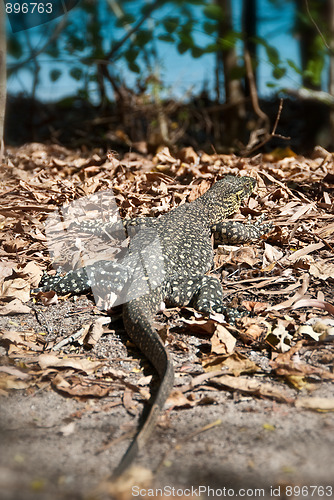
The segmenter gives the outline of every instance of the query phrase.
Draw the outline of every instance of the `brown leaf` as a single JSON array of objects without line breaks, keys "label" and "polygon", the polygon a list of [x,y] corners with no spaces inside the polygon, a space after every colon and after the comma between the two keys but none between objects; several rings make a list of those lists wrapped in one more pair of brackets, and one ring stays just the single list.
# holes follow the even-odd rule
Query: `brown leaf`
[{"label": "brown leaf", "polygon": [[268,302],[248,301],[242,301],[241,305],[243,306],[249,311],[257,314],[265,311],[270,305]]},{"label": "brown leaf", "polygon": [[15,376],[10,375],[6,373],[0,372],[0,389],[5,390],[22,390],[28,388],[31,384],[29,381],[25,380],[20,380]]},{"label": "brown leaf", "polygon": [[323,260],[318,260],[318,261],[310,264],[309,273],[316,278],[323,279],[321,280],[326,280],[329,278],[334,278],[334,263],[327,262]]},{"label": "brown leaf", "polygon": [[93,348],[102,336],[104,332],[103,325],[110,322],[110,318],[102,317],[101,318],[97,318],[91,325],[87,335],[85,337],[83,341],[85,347],[89,348]]},{"label": "brown leaf", "polygon": [[179,151],[177,155],[179,159],[183,162],[190,164],[194,164],[198,163],[199,158],[197,154],[192,147],[184,147]]},{"label": "brown leaf", "polygon": [[242,373],[251,373],[261,370],[254,362],[250,361],[247,357],[235,352],[233,354],[225,356],[209,356],[203,359],[202,364],[205,372],[208,372],[226,368],[231,373],[235,376],[238,376]]},{"label": "brown leaf", "polygon": [[235,377],[228,375],[224,375],[219,377],[213,378],[210,382],[214,383],[232,390],[236,390],[248,394],[252,394],[259,397],[263,397],[276,400],[281,402],[290,403],[294,400],[286,394],[283,390],[279,389],[272,384],[261,381],[263,380],[253,379],[249,379],[242,377]]},{"label": "brown leaf", "polygon": [[36,294],[36,299],[41,301],[43,305],[47,306],[55,304],[58,304],[58,297],[57,293],[51,290],[52,291],[42,292],[38,292],[37,296]]},{"label": "brown leaf", "polygon": [[236,344],[236,340],[231,333],[223,326],[217,323],[216,328],[214,335],[211,338],[211,352],[214,354],[231,354],[234,350]]},{"label": "brown leaf", "polygon": [[98,384],[93,383],[88,385],[78,382],[72,384],[67,380],[59,376],[58,377],[59,373],[52,381],[52,385],[58,390],[75,397],[97,397],[99,398],[104,397],[110,392],[110,387],[103,387]]},{"label": "brown leaf", "polygon": [[303,307],[314,307],[326,310],[329,313],[334,316],[334,305],[328,302],[314,299],[302,299],[304,300],[300,300],[293,305],[292,309],[295,309]]},{"label": "brown leaf", "polygon": [[177,408],[187,408],[194,407],[199,405],[208,404],[212,404],[217,401],[213,398],[207,397],[203,397],[195,398],[193,393],[187,395],[187,396],[180,391],[176,389],[172,391],[167,400],[168,407]]},{"label": "brown leaf", "polygon": [[24,380],[30,377],[31,376],[27,373],[20,370],[13,366],[0,366],[0,372],[6,373],[9,375],[11,375],[19,379]]},{"label": "brown leaf", "polygon": [[215,332],[216,328],[216,322],[210,319],[198,319],[194,318],[189,320],[184,318],[182,318],[182,322],[186,324],[188,329],[192,332],[197,333],[204,335],[211,335]]},{"label": "brown leaf", "polygon": [[22,266],[19,265],[17,268],[17,272],[15,273],[19,276],[17,277],[28,278],[29,283],[35,288],[36,287],[37,287],[43,274],[41,267],[34,263],[34,262],[30,262]]},{"label": "brown leaf", "polygon": [[21,278],[16,278],[11,280],[7,280],[3,282],[0,290],[0,297],[5,298],[10,298],[19,299],[23,302],[29,301],[30,297],[30,286],[29,282]]},{"label": "brown leaf", "polygon": [[14,299],[8,303],[3,306],[0,306],[0,315],[8,315],[23,314],[27,314],[31,312],[31,308],[25,305],[18,299]]},{"label": "brown leaf", "polygon": [[295,404],[296,408],[309,409],[321,412],[334,411],[334,398],[332,397],[327,398],[321,397],[301,397],[296,399]]},{"label": "brown leaf", "polygon": [[42,370],[50,367],[59,368],[72,368],[76,370],[86,372],[84,373],[89,374],[94,373],[97,368],[101,366],[101,362],[97,361],[91,361],[87,359],[65,358],[60,358],[52,354],[41,354],[38,358],[38,362]]},{"label": "brown leaf", "polygon": [[133,496],[139,495],[140,489],[148,489],[153,479],[153,475],[151,471],[145,468],[138,466],[130,466],[121,476],[114,480],[104,481],[100,484],[96,490],[91,492],[87,497],[92,498],[106,498],[106,496],[115,500],[133,500]]},{"label": "brown leaf", "polygon": [[259,323],[257,318],[242,318],[242,324],[245,329],[239,331],[239,335],[242,341],[246,344],[251,344],[260,340],[260,339],[265,337],[268,330],[268,326],[266,328],[266,323],[264,322]]}]

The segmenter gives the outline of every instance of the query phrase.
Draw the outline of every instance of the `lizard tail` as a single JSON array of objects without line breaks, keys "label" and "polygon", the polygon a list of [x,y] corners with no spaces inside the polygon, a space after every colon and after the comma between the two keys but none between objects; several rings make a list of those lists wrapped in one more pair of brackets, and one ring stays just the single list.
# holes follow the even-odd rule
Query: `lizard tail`
[{"label": "lizard tail", "polygon": [[145,444],[154,427],[159,414],[163,407],[165,402],[173,387],[174,377],[173,365],[169,355],[158,333],[152,326],[150,319],[151,313],[141,304],[141,308],[133,307],[137,301],[131,301],[123,306],[123,319],[126,330],[132,340],[152,364],[158,373],[161,381],[159,388],[147,417],[144,423],[137,433],[113,474],[114,479],[119,477],[132,463]]}]

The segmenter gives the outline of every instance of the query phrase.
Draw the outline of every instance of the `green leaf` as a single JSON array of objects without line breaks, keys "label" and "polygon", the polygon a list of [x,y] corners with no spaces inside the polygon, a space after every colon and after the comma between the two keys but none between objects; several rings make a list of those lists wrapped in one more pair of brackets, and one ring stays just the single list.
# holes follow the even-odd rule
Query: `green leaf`
[{"label": "green leaf", "polygon": [[201,57],[205,52],[202,48],[195,46],[191,49],[191,51],[192,57],[197,58]]},{"label": "green leaf", "polygon": [[149,30],[142,30],[136,33],[136,44],[140,47],[141,47],[145,46],[148,42],[152,40],[153,36],[151,31]]},{"label": "green leaf", "polygon": [[77,81],[79,81],[82,77],[83,72],[81,68],[77,67],[75,67],[71,69],[70,72],[69,71],[71,77]]},{"label": "green leaf", "polygon": [[323,62],[322,58],[318,58],[316,59],[312,59],[308,61],[307,67],[304,73],[304,76],[308,77],[312,82],[312,83],[316,85],[320,85],[321,83],[321,78],[323,67]]},{"label": "green leaf", "polygon": [[195,47],[195,44],[193,38],[191,34],[186,32],[182,32],[177,35],[179,35],[180,43],[184,45],[186,47],[191,49]]},{"label": "green leaf", "polygon": [[184,44],[185,43],[181,42],[177,45],[177,49],[180,54],[184,54],[188,49],[189,51],[189,46]]},{"label": "green leaf", "polygon": [[51,81],[54,82],[58,80],[61,75],[61,71],[57,69],[54,69],[50,71],[49,76]]},{"label": "green leaf", "polygon": [[224,15],[223,11],[220,6],[213,4],[211,4],[206,6],[203,10],[204,15],[208,18],[213,20],[220,21],[224,19]]},{"label": "green leaf", "polygon": [[297,74],[302,75],[302,73],[301,69],[297,66],[295,62],[290,59],[287,59],[287,63]]},{"label": "green leaf", "polygon": [[11,36],[8,41],[8,53],[12,56],[17,59],[21,57],[23,53],[23,49],[21,44],[19,41],[17,36]]},{"label": "green leaf", "polygon": [[284,75],[285,77],[286,72],[286,68],[284,67],[278,66],[273,69],[273,75],[276,80],[281,79]]},{"label": "green leaf", "polygon": [[206,34],[211,35],[217,31],[217,25],[216,23],[206,22],[204,23],[203,24],[203,28]]},{"label": "green leaf", "polygon": [[165,34],[158,36],[158,38],[161,42],[162,41],[170,43],[175,43],[175,39],[172,35],[168,34]]},{"label": "green leaf", "polygon": [[122,16],[122,17],[117,19],[115,24],[117,28],[118,27],[123,27],[130,24],[133,24],[136,20],[135,16],[134,16],[131,14],[127,13]]},{"label": "green leaf", "polygon": [[254,41],[265,48],[267,55],[268,58],[270,62],[273,66],[277,66],[282,63],[281,62],[277,49],[268,44],[268,43],[265,39],[257,37],[254,37]]},{"label": "green leaf", "polygon": [[138,56],[139,51],[135,49],[132,47],[130,47],[125,53],[124,51],[124,55],[128,63],[130,64],[134,63]]},{"label": "green leaf", "polygon": [[166,31],[171,34],[175,32],[179,26],[180,20],[179,22],[179,18],[173,17],[169,17],[171,18],[168,18],[163,21],[163,25]]},{"label": "green leaf", "polygon": [[129,69],[133,72],[138,73],[140,73],[140,68],[138,64],[134,62],[129,62],[128,65]]},{"label": "green leaf", "polygon": [[234,47],[238,40],[240,40],[241,36],[239,33],[232,31],[228,32],[226,32],[222,38],[219,38],[218,42],[220,46],[221,49],[226,50],[230,49]]},{"label": "green leaf", "polygon": [[206,47],[206,53],[214,53],[221,49],[221,47],[216,43],[211,43],[213,44],[208,44]]}]

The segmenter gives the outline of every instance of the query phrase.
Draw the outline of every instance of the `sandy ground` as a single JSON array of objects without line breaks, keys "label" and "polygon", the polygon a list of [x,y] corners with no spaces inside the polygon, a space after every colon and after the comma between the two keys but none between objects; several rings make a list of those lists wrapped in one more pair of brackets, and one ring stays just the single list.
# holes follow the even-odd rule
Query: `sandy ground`
[{"label": "sandy ground", "polygon": [[[217,497],[276,498],[331,498],[334,490],[334,414],[307,411],[283,404],[204,387],[197,391],[197,395],[214,397],[215,403],[191,408],[166,411],[137,463],[155,472],[151,488],[161,488],[166,497],[172,496],[174,486],[174,497],[190,496],[205,498]],[[12,391],[0,400],[0,500],[23,500],[90,499],[95,488],[111,474],[126,449],[129,439],[117,439],[128,431],[134,431],[143,407],[142,400],[135,395],[137,416],[130,415],[122,403],[123,390],[116,390],[105,398],[80,400],[62,395],[49,387],[43,390],[25,391]],[[123,332],[103,336],[94,353],[112,359],[124,357],[123,368],[132,367],[134,350],[128,350],[124,344]],[[67,303],[44,310],[49,324],[58,317],[57,333],[64,331],[65,313],[60,309],[73,307]],[[333,384],[322,382],[311,395],[316,396],[333,397]],[[171,348],[175,363],[178,367],[192,357],[192,353],[180,353]],[[158,497],[160,492],[145,489],[140,497]],[[35,315],[21,315],[26,325],[33,326]],[[1,318],[0,326],[10,327],[11,318]],[[176,385],[183,383],[182,374],[177,370]],[[76,329],[78,318],[74,314],[69,320]],[[283,388],[296,396],[296,391],[282,384]],[[191,344],[191,337],[180,335],[183,340]],[[214,424],[211,429],[204,431],[205,425]],[[137,497],[138,490],[134,489],[132,497]],[[7,351],[1,347],[1,356]],[[81,316],[79,321],[84,321],[87,317]]]}]

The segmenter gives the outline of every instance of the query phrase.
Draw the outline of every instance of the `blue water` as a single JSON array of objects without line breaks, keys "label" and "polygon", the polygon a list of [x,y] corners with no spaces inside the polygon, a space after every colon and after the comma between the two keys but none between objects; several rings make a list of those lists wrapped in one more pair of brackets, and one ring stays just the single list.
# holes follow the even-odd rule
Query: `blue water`
[{"label": "blue water", "polygon": [[[172,44],[158,41],[156,45],[158,53],[158,61],[154,69],[159,74],[164,86],[163,95],[170,95],[180,98],[189,97],[191,93],[197,93],[205,86],[214,96],[215,76],[215,56],[211,53],[195,60],[189,53],[180,55]],[[287,0],[281,0],[273,3],[268,0],[258,0],[258,14],[259,12],[258,34],[279,51],[281,60],[291,59],[299,66],[298,44],[291,34],[294,21],[294,3]],[[73,90],[78,84],[68,75],[69,64],[64,55],[57,61],[46,55],[41,55],[38,59],[40,67],[39,77],[40,83],[37,88],[37,98],[47,101],[52,101],[73,94]],[[258,54],[259,67],[258,72],[258,91],[263,96],[273,94],[273,90],[269,85],[273,84],[283,87],[296,88],[300,86],[300,77],[288,66],[287,74],[279,81],[275,80],[272,74],[273,68],[263,47],[258,47]],[[22,92],[30,94],[33,82],[33,74],[27,70],[23,70],[8,80],[8,91],[14,93]],[[29,32],[32,45],[39,48],[55,25],[59,22],[59,18],[42,27],[47,30],[46,34],[41,34],[41,28],[32,28]],[[130,87],[135,84],[137,76],[128,70],[126,62],[117,61],[117,69]],[[240,30],[240,18],[241,0],[233,0],[233,18],[235,29]],[[175,15],[175,7],[167,6],[152,14],[153,23],[168,13]],[[194,35],[198,45],[204,45],[212,40],[205,33],[198,30]],[[73,9],[69,15],[69,22],[80,26],[79,9]],[[55,82],[51,82],[49,76],[50,70],[58,69],[62,71],[63,76]],[[93,100],[99,96],[94,81],[90,85],[90,95]],[[27,32],[20,32],[15,34],[20,40],[25,39]],[[8,67],[17,62],[8,57]],[[138,5],[139,1],[132,1],[134,11]],[[122,32],[114,30],[115,36],[120,37]],[[23,59],[27,56],[30,51],[26,50]],[[101,0],[102,7],[105,0]]]}]

